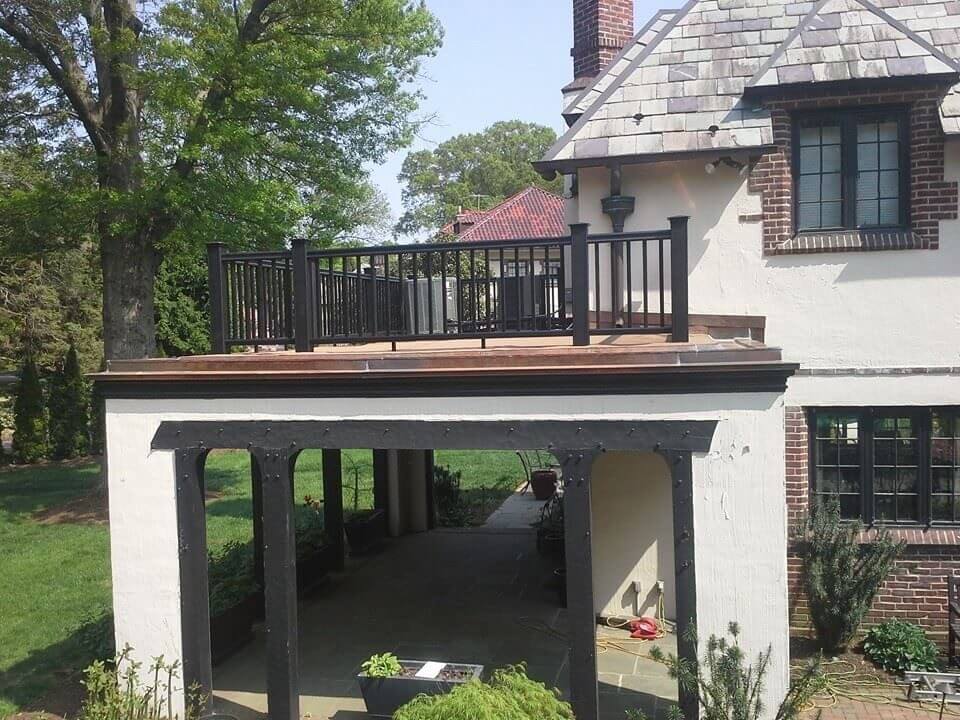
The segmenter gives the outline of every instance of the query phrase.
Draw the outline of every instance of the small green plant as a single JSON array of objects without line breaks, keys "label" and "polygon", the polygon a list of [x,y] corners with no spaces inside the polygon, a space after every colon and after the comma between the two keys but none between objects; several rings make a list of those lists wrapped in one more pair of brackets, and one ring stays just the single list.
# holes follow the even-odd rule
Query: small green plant
[{"label": "small green plant", "polygon": [[218,615],[238,605],[258,589],[254,571],[253,549],[251,543],[242,543],[234,541],[226,544],[220,553],[209,555],[208,575],[210,611],[211,615]]},{"label": "small green plant", "polygon": [[[179,671],[178,663],[167,664],[162,657],[156,658],[149,668],[147,678],[141,679],[140,672],[142,665],[132,659],[132,650],[128,645],[116,657],[113,663],[97,661],[85,669],[83,684],[87,693],[77,720],[171,720],[180,716],[171,714],[172,694]],[[205,702],[197,688],[188,690],[184,720],[197,720],[201,715]]]},{"label": "small green plant", "polygon": [[35,463],[46,457],[48,450],[47,421],[43,390],[38,369],[33,358],[28,356],[23,363],[14,404],[14,427],[13,448],[16,461],[22,463]]},{"label": "small green plant", "polygon": [[448,694],[436,696],[420,696],[398,710],[392,720],[448,720],[452,718],[468,718],[472,720],[573,720],[574,716],[570,705],[560,699],[559,692],[529,678],[523,666],[516,666],[496,671],[489,683],[472,680],[456,687]]},{"label": "small green plant", "polygon": [[439,524],[444,527],[461,527],[468,524],[470,513],[469,505],[464,502],[461,490],[461,483],[462,477],[460,471],[452,471],[448,466],[436,465],[434,469],[434,497],[437,509],[437,516]]},{"label": "small green plant", "polygon": [[938,669],[937,647],[927,638],[921,626],[899,619],[890,619],[871,628],[866,635],[863,646],[866,657],[878,666],[888,671],[900,673],[906,671],[933,671]]},{"label": "small green plant", "polygon": [[881,528],[872,542],[863,542],[861,522],[841,520],[839,506],[835,502],[815,507],[803,527],[797,543],[803,562],[803,577],[809,603],[811,619],[821,650],[829,654],[836,654],[846,649],[855,636],[879,589],[905,544],[894,541],[887,530]]},{"label": "small green plant", "polygon": [[[811,663],[791,684],[790,688],[773,717],[767,713],[762,700],[764,683],[769,666],[772,649],[759,653],[756,664],[747,664],[745,654],[739,645],[740,626],[732,621],[728,626],[729,640],[712,635],[707,643],[706,655],[695,664],[672,654],[666,655],[657,646],[651,649],[650,656],[667,665],[671,676],[676,678],[684,691],[697,693],[702,711],[702,720],[758,720],[762,717],[771,717],[775,720],[794,720],[799,717],[809,699],[823,687],[824,679],[818,662]],[[686,720],[678,708],[672,708],[672,717],[678,720]],[[697,643],[696,631],[690,628],[686,640]],[[629,720],[643,717],[642,712]]]},{"label": "small green plant", "polygon": [[361,668],[362,672],[369,677],[381,678],[396,677],[400,675],[402,671],[402,667],[397,657],[390,653],[384,653],[379,655],[375,654],[361,664]]},{"label": "small green plant", "polygon": [[80,368],[76,349],[71,345],[51,381],[48,403],[50,430],[51,455],[55,459],[73,458],[87,454],[89,447],[89,390]]},{"label": "small green plant", "polygon": [[307,559],[329,544],[327,535],[325,531],[322,511],[323,503],[309,495],[304,495],[304,509],[297,513],[295,520],[295,540],[297,557],[298,561]]}]

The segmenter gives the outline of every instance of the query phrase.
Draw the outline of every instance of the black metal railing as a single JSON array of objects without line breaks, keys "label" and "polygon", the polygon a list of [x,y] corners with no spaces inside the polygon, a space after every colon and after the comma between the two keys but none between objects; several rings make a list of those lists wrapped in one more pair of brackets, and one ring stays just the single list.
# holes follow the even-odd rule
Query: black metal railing
[{"label": "black metal railing", "polygon": [[310,250],[302,239],[293,241],[290,251],[229,253],[221,243],[208,246],[213,349],[221,353],[233,346],[295,346],[298,351],[308,351],[321,344],[459,338],[484,340],[497,337],[568,335],[579,345],[589,344],[591,334],[670,333],[674,341],[688,340],[687,255],[687,218],[672,218],[669,230],[589,236],[586,225],[572,225],[571,236],[521,240]]}]

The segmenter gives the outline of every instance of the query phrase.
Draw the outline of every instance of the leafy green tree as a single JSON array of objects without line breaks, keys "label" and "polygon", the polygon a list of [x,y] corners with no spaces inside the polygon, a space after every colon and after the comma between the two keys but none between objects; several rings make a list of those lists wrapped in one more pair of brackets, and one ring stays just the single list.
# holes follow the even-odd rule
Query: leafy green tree
[{"label": "leafy green tree", "polygon": [[531,162],[540,158],[556,140],[556,133],[549,127],[515,120],[498,122],[479,133],[458,135],[438,145],[435,149],[411,152],[404,161],[399,179],[404,184],[403,201],[405,211],[396,228],[401,233],[437,232],[445,224],[453,220],[461,207],[487,209],[532,184],[557,193],[561,190],[562,179],[546,181],[533,169]]},{"label": "leafy green tree", "polygon": [[0,137],[6,146],[37,147],[45,172],[5,201],[0,238],[15,253],[32,254],[79,237],[77,225],[97,241],[102,267],[104,351],[108,358],[151,356],[156,350],[154,281],[162,256],[181,242],[197,245],[214,238],[241,247],[280,245],[293,231],[329,238],[356,225],[352,200],[370,192],[364,166],[411,142],[419,96],[411,88],[422,58],[435,52],[441,38],[438,25],[421,1],[395,0],[163,0],[144,4],[129,0],[26,0],[0,3]]},{"label": "leafy green tree", "polygon": [[73,458],[87,454],[89,447],[89,390],[88,385],[81,371],[76,349],[71,345],[50,382],[48,405],[51,456],[55,459]]},{"label": "leafy green tree", "polygon": [[42,384],[37,366],[33,358],[28,355],[22,366],[14,406],[14,428],[13,449],[16,460],[21,463],[34,463],[44,458],[48,450],[47,425]]}]

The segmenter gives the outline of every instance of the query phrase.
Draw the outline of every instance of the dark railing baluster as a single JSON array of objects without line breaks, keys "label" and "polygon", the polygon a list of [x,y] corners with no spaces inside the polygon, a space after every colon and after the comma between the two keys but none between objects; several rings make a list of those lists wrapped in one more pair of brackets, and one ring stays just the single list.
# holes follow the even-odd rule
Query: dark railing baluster
[{"label": "dark railing baluster", "polygon": [[433,272],[432,263],[433,253],[427,252],[425,258],[425,266],[424,270],[426,278],[427,288],[427,301],[428,323],[428,334],[434,335],[434,303]]},{"label": "dark railing baluster", "polygon": [[625,307],[627,328],[633,329],[633,294],[632,271],[632,248],[633,242],[628,241],[625,243],[626,261],[626,296]]},{"label": "dark railing baluster", "polygon": [[217,354],[224,354],[226,350],[225,317],[224,271],[224,243],[209,243],[207,247],[209,301],[211,321],[211,341],[212,351]]},{"label": "dark railing baluster", "polygon": [[578,346],[585,346],[590,344],[588,313],[589,305],[589,269],[587,240],[588,224],[573,224],[571,228],[571,265],[572,277],[573,345]]},{"label": "dark railing baluster", "polygon": [[665,294],[664,281],[665,277],[664,268],[664,242],[662,238],[658,240],[658,248],[659,296],[659,320],[661,327],[665,325]]},{"label": "dark railing baluster", "polygon": [[600,329],[603,325],[601,319],[601,272],[600,267],[601,263],[600,246],[600,242],[594,243],[594,282],[595,282],[593,295],[595,306],[594,314],[595,318],[594,325],[595,329]]},{"label": "dark railing baluster", "polygon": [[688,217],[680,216],[669,218],[671,229],[671,290],[672,342],[689,342],[688,291]]},{"label": "dark railing baluster", "polygon": [[295,312],[294,343],[297,352],[308,352],[312,350],[312,342],[310,336],[310,320],[311,306],[309,289],[307,249],[307,240],[302,238],[297,238],[292,241],[293,269],[294,280],[293,285],[294,304]]}]

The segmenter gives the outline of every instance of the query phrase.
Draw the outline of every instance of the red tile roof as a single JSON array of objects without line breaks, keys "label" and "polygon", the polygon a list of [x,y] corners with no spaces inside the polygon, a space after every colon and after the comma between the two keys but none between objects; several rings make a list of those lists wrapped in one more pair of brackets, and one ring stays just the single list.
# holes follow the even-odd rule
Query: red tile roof
[{"label": "red tile roof", "polygon": [[531,186],[504,201],[490,210],[480,213],[470,210],[468,222],[473,222],[456,237],[456,241],[490,241],[525,238],[557,237],[569,234],[569,227],[565,224],[563,198],[537,187]]}]

